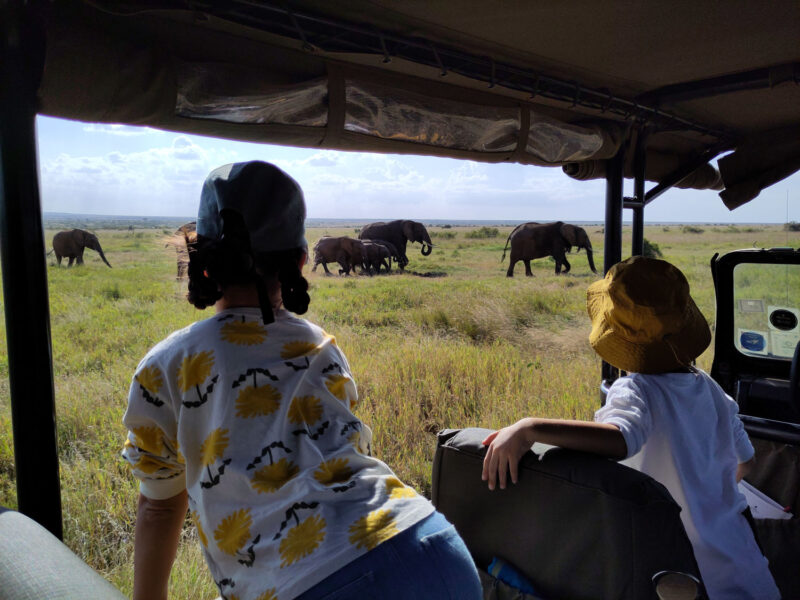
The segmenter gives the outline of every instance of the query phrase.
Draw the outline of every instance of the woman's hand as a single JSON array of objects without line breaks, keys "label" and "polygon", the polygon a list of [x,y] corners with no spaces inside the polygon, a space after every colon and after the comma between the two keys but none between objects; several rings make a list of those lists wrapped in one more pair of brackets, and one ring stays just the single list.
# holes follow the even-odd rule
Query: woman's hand
[{"label": "woman's hand", "polygon": [[483,463],[482,480],[488,482],[489,490],[494,490],[498,480],[501,489],[505,489],[507,481],[507,474],[510,473],[511,481],[516,484],[518,476],[518,465],[521,458],[531,447],[534,443],[532,427],[533,419],[526,418],[491,434],[482,442],[488,449]]}]

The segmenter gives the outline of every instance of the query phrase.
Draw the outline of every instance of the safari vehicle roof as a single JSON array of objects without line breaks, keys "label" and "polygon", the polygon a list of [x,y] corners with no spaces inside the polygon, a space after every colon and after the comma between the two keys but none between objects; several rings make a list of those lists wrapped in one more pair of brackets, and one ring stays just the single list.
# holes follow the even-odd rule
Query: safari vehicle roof
[{"label": "safari vehicle roof", "polygon": [[[604,177],[604,161],[646,132],[646,178],[660,182],[682,169],[694,171],[680,186],[718,189],[731,209],[751,199],[764,187],[800,169],[800,4],[794,0],[755,2],[517,2],[485,0],[376,0],[260,2],[249,0],[129,0],[112,3],[88,1],[51,5],[45,16],[46,62],[39,93],[41,113],[80,120],[137,124],[228,138],[335,149],[436,155],[493,162],[510,161],[563,168],[577,178]],[[721,161],[722,178],[705,162],[728,149],[736,152]],[[625,161],[625,175],[633,176],[633,152]]]},{"label": "safari vehicle roof", "polygon": [[[503,0],[349,0],[345,1],[163,0],[80,1],[10,0],[0,5],[0,157],[3,186],[0,198],[0,238],[19,509],[60,536],[61,521],[46,269],[36,164],[35,113],[95,122],[124,123],[234,139],[346,150],[419,154],[561,167],[574,178],[606,178],[605,268],[620,259],[623,206],[634,209],[634,254],[640,253],[644,205],[672,186],[718,189],[730,209],[752,199],[765,187],[800,169],[800,4],[795,0],[768,2],[534,2]],[[634,198],[622,200],[622,175],[635,178]],[[717,170],[708,162],[727,151]],[[658,184],[645,192],[645,179]]]}]

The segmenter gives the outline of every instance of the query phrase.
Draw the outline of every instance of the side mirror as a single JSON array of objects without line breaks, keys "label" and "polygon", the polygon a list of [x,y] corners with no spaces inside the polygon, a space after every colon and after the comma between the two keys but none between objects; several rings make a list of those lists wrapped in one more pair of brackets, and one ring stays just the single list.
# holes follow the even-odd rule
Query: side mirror
[{"label": "side mirror", "polygon": [[702,585],[698,579],[692,575],[686,573],[671,571],[661,571],[653,576],[652,580],[659,600],[697,600],[703,598],[702,591]]}]

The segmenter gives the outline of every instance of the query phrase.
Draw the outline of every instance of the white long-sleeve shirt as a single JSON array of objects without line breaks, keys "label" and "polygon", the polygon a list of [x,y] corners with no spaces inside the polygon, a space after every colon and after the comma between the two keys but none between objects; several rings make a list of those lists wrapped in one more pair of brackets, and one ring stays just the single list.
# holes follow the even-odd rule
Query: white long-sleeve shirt
[{"label": "white long-sleeve shirt", "polygon": [[187,489],[191,511],[211,573],[223,597],[241,600],[280,600],[294,598],[364,553],[434,512],[431,503],[398,480],[388,466],[369,455],[371,432],[351,411],[359,398],[346,360],[332,337],[318,327],[283,310],[276,311],[274,323],[264,326],[259,308],[238,308],[224,311],[170,335],[151,350],[139,364],[132,383],[124,422],[129,431],[123,454],[139,481],[141,494],[154,499],[168,498]]},{"label": "white long-sleeve shirt", "polygon": [[627,445],[629,459],[624,463],[651,476],[665,486],[682,509],[681,518],[693,547],[696,559],[710,599],[761,600],[780,599],[780,594],[743,513],[748,503],[737,488],[736,477],[737,464],[753,458],[754,450],[738,416],[738,405],[706,373],[699,371],[691,373],[670,373],[654,375],[634,374],[619,379],[610,387],[605,406],[595,413],[595,421],[618,425]]}]

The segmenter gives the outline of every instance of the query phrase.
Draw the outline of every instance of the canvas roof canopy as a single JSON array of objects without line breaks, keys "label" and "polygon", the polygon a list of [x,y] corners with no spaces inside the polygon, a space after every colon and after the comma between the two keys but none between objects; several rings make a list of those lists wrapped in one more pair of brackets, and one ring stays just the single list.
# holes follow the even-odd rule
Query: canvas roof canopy
[{"label": "canvas roof canopy", "polygon": [[[643,145],[647,180],[718,191],[731,209],[757,196],[761,189],[800,169],[800,2],[781,0],[767,4],[749,2],[519,2],[476,0],[423,1],[353,0],[339,3],[317,0],[278,2],[174,0],[128,1],[109,4],[90,1],[54,4],[44,13],[46,57],[39,93],[41,113],[72,119],[145,125],[204,135],[300,146],[376,152],[407,153],[560,167],[577,179],[604,178],[606,162],[624,146]],[[626,153],[625,176],[633,176],[635,152]],[[725,151],[734,151],[720,160],[721,175],[707,162]]]}]

